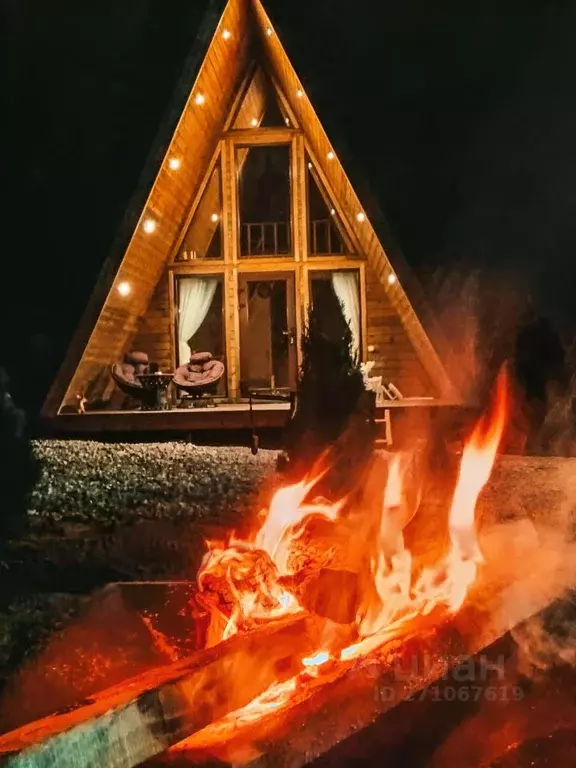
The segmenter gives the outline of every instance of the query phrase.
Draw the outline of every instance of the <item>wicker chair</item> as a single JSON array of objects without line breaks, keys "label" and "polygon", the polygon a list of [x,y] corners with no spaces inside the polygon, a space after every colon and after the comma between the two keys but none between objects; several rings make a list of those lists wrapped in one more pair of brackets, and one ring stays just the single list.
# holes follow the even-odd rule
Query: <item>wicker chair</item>
[{"label": "wicker chair", "polygon": [[207,394],[212,394],[215,390],[219,381],[224,374],[225,368],[224,363],[213,358],[210,352],[192,353],[189,363],[179,367],[174,374],[173,381],[177,388],[196,400]]},{"label": "wicker chair", "polygon": [[146,404],[154,397],[154,393],[144,388],[137,377],[139,374],[148,373],[150,365],[147,354],[143,352],[131,351],[124,356],[123,362],[114,364],[111,369],[111,375],[118,388],[130,399],[136,401],[139,405]]}]

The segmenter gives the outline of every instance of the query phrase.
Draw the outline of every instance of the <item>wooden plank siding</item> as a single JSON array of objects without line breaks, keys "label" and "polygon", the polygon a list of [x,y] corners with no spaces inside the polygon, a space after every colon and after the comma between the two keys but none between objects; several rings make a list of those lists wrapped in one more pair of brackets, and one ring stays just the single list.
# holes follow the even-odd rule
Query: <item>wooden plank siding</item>
[{"label": "wooden plank siding", "polygon": [[[86,391],[98,367],[105,368],[120,358],[138,332],[140,320],[147,312],[150,301],[197,190],[217,146],[238,85],[247,67],[251,40],[250,16],[247,7],[247,0],[229,0],[215,32],[170,142],[158,156],[163,158],[156,178],[119,266],[109,262],[105,267],[90,308],[83,319],[63,367],[44,409],[45,415],[54,415],[60,405],[74,405],[78,393]],[[153,218],[158,225],[153,233],[145,233],[142,224],[146,218]],[[170,170],[167,160],[174,155],[182,159],[179,170]],[[116,287],[122,282],[129,282],[131,290],[129,296],[121,296]],[[232,36],[225,40],[221,33],[224,28],[234,31]],[[200,92],[205,98],[200,106],[194,100]]]},{"label": "wooden plank siding", "polygon": [[[398,315],[434,386],[435,394],[447,396],[453,394],[453,387],[440,360],[398,279],[392,286],[388,282],[388,277],[394,270],[368,218],[360,222],[356,218],[358,214],[366,214],[324,130],[301,81],[298,77],[260,0],[250,0],[258,23],[260,38],[275,77],[295,114],[299,124],[303,127],[314,163],[323,176],[322,180],[333,198],[341,206],[344,219],[360,246],[359,252],[365,255],[372,266],[384,292]],[[272,34],[266,34],[269,27]]]},{"label": "wooden plank siding", "polygon": [[172,367],[172,348],[171,313],[168,269],[165,269],[158,283],[146,312],[141,319],[138,331],[132,343],[133,350],[146,352],[151,362],[156,362],[162,371],[170,371]]},{"label": "wooden plank siding", "polygon": [[394,383],[403,394],[412,397],[424,397],[434,394],[434,386],[419,358],[404,326],[395,308],[383,288],[372,265],[367,263],[365,268],[366,280],[365,304],[366,308],[366,333],[365,348],[374,347],[374,352],[367,351],[366,358],[375,362],[371,375],[376,376],[382,375],[384,384]]}]

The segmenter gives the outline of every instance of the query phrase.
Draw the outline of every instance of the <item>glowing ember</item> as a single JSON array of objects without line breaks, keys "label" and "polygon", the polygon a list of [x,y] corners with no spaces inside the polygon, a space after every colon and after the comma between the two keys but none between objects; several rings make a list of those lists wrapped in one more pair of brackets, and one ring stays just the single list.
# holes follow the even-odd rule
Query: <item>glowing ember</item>
[{"label": "glowing ember", "polygon": [[[401,633],[409,622],[436,611],[458,612],[476,578],[478,566],[482,559],[476,536],[475,510],[479,495],[490,477],[506,422],[508,406],[507,381],[503,373],[498,377],[492,407],[476,426],[464,448],[456,484],[449,507],[448,525],[449,545],[433,565],[423,566],[405,544],[404,527],[418,512],[421,491],[407,471],[415,457],[405,452],[390,456],[381,503],[369,511],[345,508],[345,499],[335,503],[312,498],[318,475],[276,491],[260,528],[244,540],[231,538],[226,547],[210,544],[199,573],[200,596],[212,611],[211,644],[258,623],[301,611],[307,604],[298,586],[314,580],[325,561],[317,556],[318,541],[308,542],[312,520],[322,521],[329,540],[320,542],[321,556],[328,557],[339,543],[355,564],[359,590],[346,632],[327,631],[323,649],[301,660],[303,675],[326,674],[317,670],[329,661],[348,664]],[[288,701],[300,676],[286,682],[273,686],[241,712],[235,712],[236,723],[259,715]],[[369,518],[371,535],[354,538],[355,519],[364,522]],[[214,594],[224,597],[215,601]]]}]

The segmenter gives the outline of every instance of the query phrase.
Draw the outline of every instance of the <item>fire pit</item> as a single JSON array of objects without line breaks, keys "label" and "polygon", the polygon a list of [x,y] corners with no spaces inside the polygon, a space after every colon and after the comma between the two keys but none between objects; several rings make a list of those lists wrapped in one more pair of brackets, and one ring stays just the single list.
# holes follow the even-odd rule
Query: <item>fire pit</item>
[{"label": "fire pit", "polygon": [[505,426],[509,397],[504,375],[498,379],[492,406],[475,427],[465,445],[451,492],[444,507],[426,499],[422,468],[408,452],[374,459],[358,491],[332,502],[317,495],[327,464],[302,480],[278,490],[254,531],[244,536],[232,533],[225,541],[211,541],[198,575],[196,599],[209,618],[203,649],[170,666],[156,669],[99,694],[71,711],[33,723],[0,738],[0,751],[9,766],[111,766],[129,768],[156,759],[155,765],[198,765],[216,761],[230,765],[304,766],[441,677],[556,600],[574,581],[574,569],[554,534],[515,524],[480,529],[476,523],[477,501],[490,476]]}]

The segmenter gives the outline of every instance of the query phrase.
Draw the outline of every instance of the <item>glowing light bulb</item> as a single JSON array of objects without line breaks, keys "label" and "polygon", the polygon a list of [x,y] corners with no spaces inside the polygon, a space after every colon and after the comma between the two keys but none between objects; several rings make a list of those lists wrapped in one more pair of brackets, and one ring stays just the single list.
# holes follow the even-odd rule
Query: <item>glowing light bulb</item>
[{"label": "glowing light bulb", "polygon": [[257,127],[258,123],[257,117],[256,119],[255,117],[251,119],[251,126],[253,127]]},{"label": "glowing light bulb", "polygon": [[131,291],[131,287],[129,283],[124,281],[120,283],[119,283],[117,287],[118,292],[121,296],[126,297]]},{"label": "glowing light bulb", "polygon": [[222,33],[222,36],[224,40],[229,40],[231,37],[232,36],[230,30],[226,29],[224,29]]},{"label": "glowing light bulb", "polygon": [[156,229],[157,224],[155,220],[150,218],[146,218],[143,223],[143,227],[144,231],[148,234],[152,234]]},{"label": "glowing light bulb", "polygon": [[358,212],[356,216],[357,220],[357,221],[361,223],[365,221],[366,217],[364,213],[362,212]]},{"label": "glowing light bulb", "polygon": [[201,93],[196,94],[196,95],[194,100],[197,105],[203,105],[205,102],[205,96]]},{"label": "glowing light bulb", "polygon": [[267,27],[266,31],[266,35],[270,37],[273,33],[271,27]]},{"label": "glowing light bulb", "polygon": [[303,95],[303,90],[301,89],[297,89],[296,94],[298,98],[301,98]]},{"label": "glowing light bulb", "polygon": [[308,169],[312,170],[312,163],[310,162],[308,162]]},{"label": "glowing light bulb", "polygon": [[392,285],[396,283],[397,279],[395,274],[392,273],[388,275],[387,281],[389,285]]},{"label": "glowing light bulb", "polygon": [[215,223],[218,222],[219,218],[219,214],[215,212],[211,214],[211,221]]},{"label": "glowing light bulb", "polygon": [[333,217],[336,213],[336,212],[334,208],[332,208],[330,209],[330,213]]},{"label": "glowing light bulb", "polygon": [[285,119],[286,126],[290,126],[290,120],[287,116]]},{"label": "glowing light bulb", "polygon": [[333,160],[335,156],[333,151],[329,151],[327,154],[327,159],[331,161],[332,160]]},{"label": "glowing light bulb", "polygon": [[171,170],[176,171],[180,169],[181,165],[181,161],[179,158],[175,157],[171,157],[168,162],[168,165]]}]

